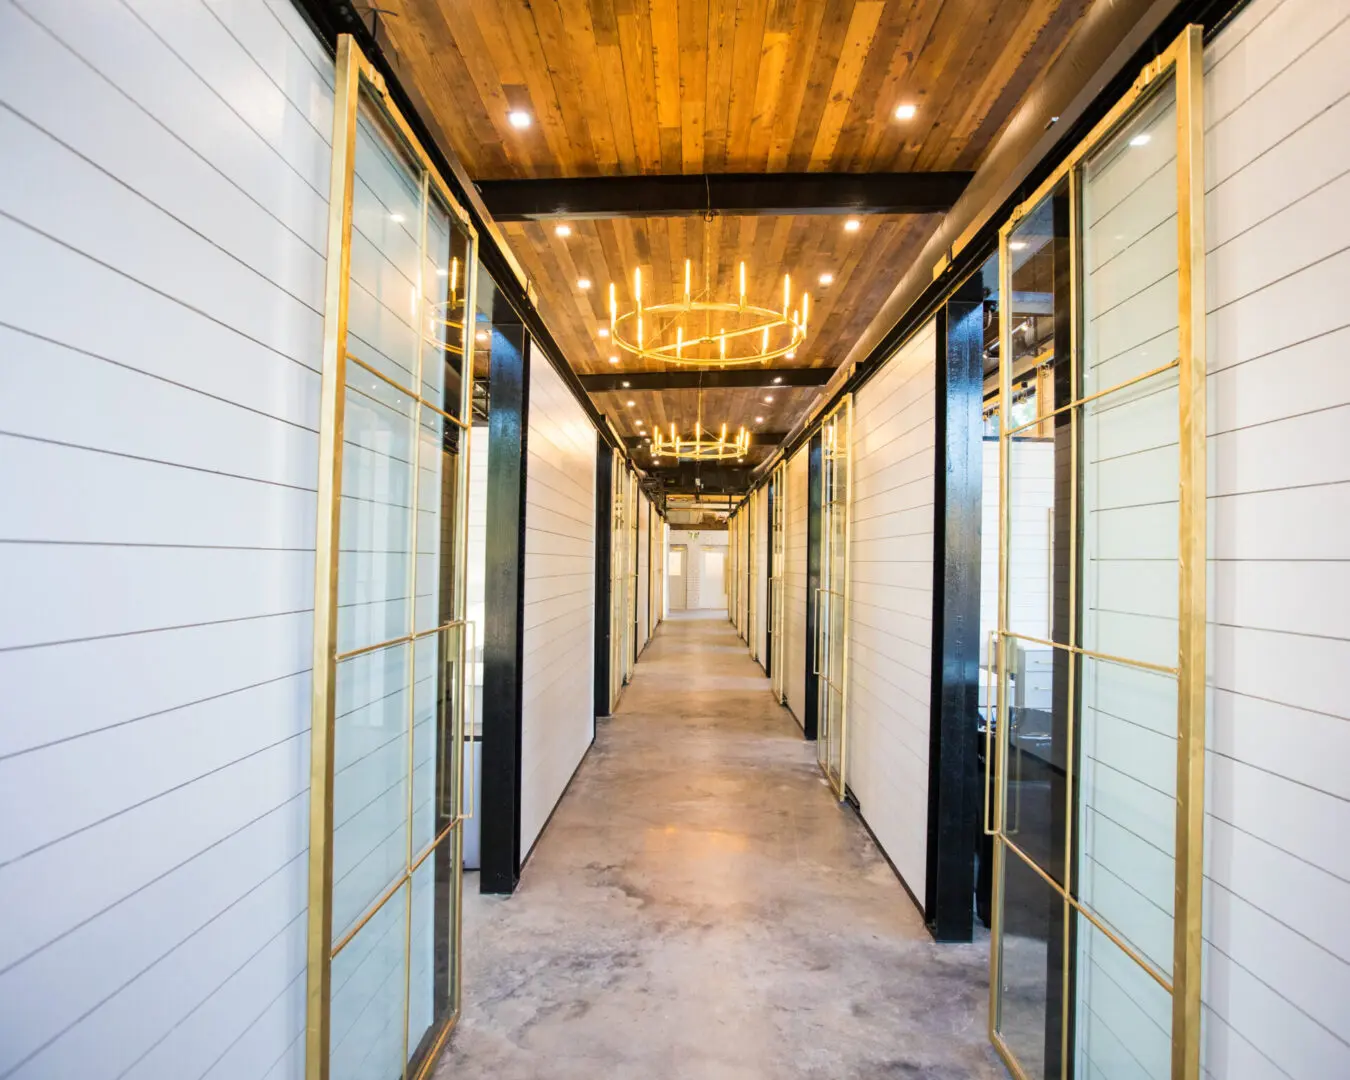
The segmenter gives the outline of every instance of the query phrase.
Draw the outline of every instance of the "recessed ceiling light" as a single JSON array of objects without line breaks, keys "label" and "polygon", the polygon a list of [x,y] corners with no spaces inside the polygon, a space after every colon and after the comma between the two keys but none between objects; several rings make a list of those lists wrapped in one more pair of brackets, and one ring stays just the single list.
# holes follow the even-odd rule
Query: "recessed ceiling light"
[{"label": "recessed ceiling light", "polygon": [[621,385],[624,388],[629,388],[631,385],[629,381],[623,381]]},{"label": "recessed ceiling light", "polygon": [[897,120],[907,121],[913,119],[917,112],[917,107],[912,104],[902,104],[896,107],[894,115]]},{"label": "recessed ceiling light", "polygon": [[630,400],[626,403],[628,407],[634,407],[636,403],[635,402],[634,400]]},{"label": "recessed ceiling light", "polygon": [[481,330],[476,333],[475,337],[477,341],[482,342],[487,341],[489,336],[487,332]]},{"label": "recessed ceiling light", "polygon": [[[778,376],[773,378],[772,382],[775,384],[781,384],[782,380],[782,376]],[[790,357],[796,354],[789,354],[789,358]]]},{"label": "recessed ceiling light", "polygon": [[591,286],[591,282],[589,278],[578,278],[577,285],[577,289],[584,291],[589,290]]},{"label": "recessed ceiling light", "polygon": [[[789,351],[786,355],[786,359],[795,359],[795,350],[793,351]],[[775,379],[775,383],[781,381],[781,377]]]},{"label": "recessed ceiling light", "polygon": [[768,395],[763,399],[765,403],[772,403],[774,399],[772,395]]},{"label": "recessed ceiling light", "polygon": [[598,331],[598,336],[603,339],[607,339],[611,333],[607,327],[601,327]]},{"label": "recessed ceiling light", "polygon": [[1010,241],[1009,246],[1009,250],[1018,251],[1025,249],[1027,245],[1025,241]]},{"label": "recessed ceiling light", "polygon": [[530,114],[526,111],[517,109],[508,113],[508,122],[515,128],[519,130],[525,129],[531,126],[532,118]]},{"label": "recessed ceiling light", "polygon": [[848,218],[843,225],[846,232],[856,232],[860,230],[861,226],[860,220],[856,218]]},{"label": "recessed ceiling light", "polygon": [[390,220],[396,223],[401,223],[405,220],[404,215],[397,213],[390,213]]},{"label": "recessed ceiling light", "polygon": [[819,284],[823,286],[830,286],[834,281],[834,274],[827,272],[821,274],[819,277]]},{"label": "recessed ceiling light", "polygon": [[764,420],[764,416],[755,416],[755,423],[762,423]]},{"label": "recessed ceiling light", "polygon": [[565,224],[560,224],[555,227],[555,235],[561,238],[565,238],[571,235],[572,232],[571,225]]},{"label": "recessed ceiling light", "polygon": [[617,365],[619,362],[619,358],[617,355],[613,355],[608,358],[608,362],[613,365]]},{"label": "recessed ceiling light", "polygon": [[1140,147],[1146,145],[1150,142],[1151,136],[1145,132],[1132,137],[1129,141],[1129,145],[1135,147]]}]

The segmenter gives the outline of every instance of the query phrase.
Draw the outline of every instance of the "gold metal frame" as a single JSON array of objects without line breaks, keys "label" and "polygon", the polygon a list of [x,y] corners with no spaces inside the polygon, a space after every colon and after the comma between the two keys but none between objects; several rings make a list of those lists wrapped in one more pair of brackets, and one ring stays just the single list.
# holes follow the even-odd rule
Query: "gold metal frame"
[{"label": "gold metal frame", "polygon": [[771,553],[771,575],[769,581],[771,613],[770,629],[772,634],[770,649],[770,665],[773,693],[779,704],[784,704],[786,682],[784,669],[786,652],[784,605],[785,601],[786,517],[786,503],[787,491],[785,463],[780,461],[774,467],[770,480],[772,491],[772,511],[770,515]]},{"label": "gold metal frame", "polygon": [[[456,746],[452,759],[462,774],[467,639],[473,631],[463,619],[466,597],[464,553],[467,545],[469,439],[461,437],[457,463],[452,601],[455,618],[430,630],[416,630],[416,589],[410,591],[409,634],[342,653],[337,650],[339,548],[344,432],[348,361],[410,398],[413,439],[413,490],[410,579],[415,575],[418,470],[424,408],[467,432],[467,424],[346,350],[358,107],[363,97],[374,107],[421,173],[420,267],[425,266],[426,222],[433,195],[466,235],[465,309],[474,312],[478,234],[392,99],[382,77],[349,35],[340,35],[337,45],[322,362],[314,616],[306,1017],[306,1075],[309,1080],[325,1080],[329,1077],[332,960],[383,905],[411,883],[414,872],[441,844],[452,844],[454,909],[451,939],[450,1008],[417,1071],[417,1080],[427,1074],[458,1019],[461,1001],[460,956],[461,951],[463,776],[452,777],[454,819],[420,852],[414,851],[410,827],[405,868],[337,942],[332,941],[334,761],[337,666],[340,660],[459,629],[459,669],[449,730]],[[465,334],[462,353],[460,416],[471,416],[473,336]],[[409,989],[405,972],[402,1073],[407,1074]],[[404,929],[405,966],[410,973],[411,896]],[[421,355],[427,340],[420,332],[415,387],[422,389]],[[426,307],[425,288],[418,287],[419,326]],[[410,695],[409,724],[414,714]]]},{"label": "gold metal frame", "polygon": [[[1071,322],[1070,376],[1074,394],[1078,396],[1081,341],[1079,222],[1081,170],[1087,156],[1131,119],[1170,75],[1176,94],[1179,287],[1179,355],[1175,360],[1109,388],[1080,397],[1036,419],[1035,425],[1067,410],[1071,423],[1070,548],[1070,642],[1054,642],[1012,633],[1008,624],[1010,439],[1025,427],[1008,427],[1012,351],[1010,310],[1000,305],[1000,488],[997,684],[992,828],[994,889],[988,1036],[1010,1071],[1021,1080],[1027,1075],[999,1031],[1003,892],[1008,850],[1034,871],[1064,903],[1064,963],[1062,1075],[1067,1080],[1073,1069],[1067,1053],[1070,1010],[1068,975],[1071,911],[1084,916],[1172,996],[1172,1080],[1198,1080],[1200,1063],[1201,935],[1204,800],[1206,572],[1205,315],[1204,305],[1203,28],[1192,24],[1140,73],[1133,86],[999,230],[1000,296],[1011,296],[1010,234],[1066,177],[1070,186]],[[1073,740],[1076,717],[1068,724],[1067,751],[1068,770],[1064,884],[1057,883],[1009,838],[1007,823],[1008,724],[1003,722],[1009,641],[1020,638],[1085,656],[1176,676],[1178,687],[1174,942],[1171,981],[1074,894],[1072,847],[1074,832]],[[1179,636],[1177,665],[1168,667],[1080,648],[1077,623],[1078,421],[1084,404],[1174,369],[1179,373]],[[1069,664],[1069,700],[1073,701],[1076,663]]]},{"label": "gold metal frame", "polygon": [[[823,677],[823,693],[817,694],[817,755],[820,765],[837,797],[842,800],[847,792],[847,762],[849,659],[851,600],[851,538],[853,471],[852,448],[853,420],[853,394],[848,394],[822,418],[820,425],[822,436],[821,581],[828,583],[816,589],[816,674]],[[834,642],[827,628],[833,618],[833,608],[836,603],[842,604],[842,641]],[[829,765],[829,745],[836,727],[839,746],[838,776],[832,774]],[[834,514],[843,513],[842,552],[835,551]],[[835,560],[842,560],[843,592],[830,588]],[[836,724],[828,724],[831,690],[839,695],[840,709]],[[830,672],[836,647],[839,651],[839,684],[833,683]],[[842,492],[838,490],[837,471],[839,461],[844,462],[844,482]],[[838,435],[841,423],[845,430],[843,446],[839,446]],[[829,615],[822,620],[821,611],[828,611]]]}]

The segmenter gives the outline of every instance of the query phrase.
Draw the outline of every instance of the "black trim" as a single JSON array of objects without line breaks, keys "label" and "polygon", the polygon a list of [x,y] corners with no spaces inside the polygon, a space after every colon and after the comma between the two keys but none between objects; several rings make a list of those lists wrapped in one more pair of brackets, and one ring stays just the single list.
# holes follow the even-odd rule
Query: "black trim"
[{"label": "black trim", "polygon": [[937,319],[935,461],[928,833],[924,912],[926,924],[936,941],[967,942],[972,941],[977,815],[980,793],[977,768],[982,490],[982,358],[984,335],[983,280],[975,275],[958,288]]},{"label": "black trim", "polygon": [[819,676],[814,673],[817,626],[815,598],[819,587],[822,565],[822,526],[823,460],[821,435],[818,431],[811,439],[808,460],[808,505],[806,578],[805,693],[802,722],[805,738],[815,740],[818,734],[818,708]]},{"label": "black trim", "polygon": [[493,328],[489,369],[490,415],[485,550],[485,589],[482,771],[480,805],[480,892],[509,895],[518,883],[521,864],[520,819],[525,532],[525,503],[529,396],[530,342],[525,328],[515,317],[514,309],[504,302],[493,304]]},{"label": "black trim", "polygon": [[611,565],[613,534],[613,458],[611,449],[603,440],[598,440],[596,463],[595,576],[595,615],[594,699],[593,704],[595,717],[608,716],[610,709],[610,671],[612,619],[611,606]]},{"label": "black trim", "polygon": [[734,369],[723,368],[705,369],[680,368],[661,371],[593,374],[579,376],[582,386],[591,393],[631,390],[636,392],[690,389],[763,388],[789,388],[812,387],[826,384],[837,370],[829,367],[797,368],[758,367]]},{"label": "black trim", "polygon": [[739,215],[861,214],[909,214],[943,212],[950,209],[972,178],[970,172],[896,172],[888,173],[734,173],[580,177],[481,181],[478,185],[490,214],[501,223],[555,218],[594,219],[703,215],[709,211]]},{"label": "black trim", "polygon": [[775,498],[775,484],[769,483],[765,489],[768,501],[767,512],[766,547],[765,562],[769,584],[766,590],[765,619],[765,654],[761,659],[766,676],[772,679],[773,675],[772,665],[773,647],[774,605],[772,583],[774,572],[773,547]]},{"label": "black trim", "polygon": [[499,292],[504,295],[554,369],[578,401],[603,439],[614,442],[602,413],[594,405],[527,292],[515,275],[512,262],[497,242],[490,227],[466,189],[464,173],[453,165],[422,118],[434,111],[411,96],[382,43],[386,36],[378,14],[372,16],[375,34],[362,19],[373,9],[358,9],[346,0],[292,0],[331,54],[335,54],[338,35],[350,33],[385,81],[389,94],[452,193],[468,215],[479,237],[479,265],[490,274]]}]

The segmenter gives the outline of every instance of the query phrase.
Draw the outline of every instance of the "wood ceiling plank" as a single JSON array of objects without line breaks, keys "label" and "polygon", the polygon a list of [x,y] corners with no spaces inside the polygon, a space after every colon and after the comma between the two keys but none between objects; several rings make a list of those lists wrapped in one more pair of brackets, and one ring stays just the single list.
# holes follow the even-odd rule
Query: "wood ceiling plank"
[{"label": "wood ceiling plank", "polygon": [[706,27],[707,54],[704,95],[705,102],[703,148],[704,170],[726,170],[728,132],[730,123],[731,82],[734,72],[734,43],[738,0],[708,0]]},{"label": "wood ceiling plank", "polygon": [[709,0],[682,0],[677,13],[679,72],[677,95],[680,117],[681,141],[681,166],[684,173],[695,174],[703,172],[705,151],[704,132],[707,109],[708,36]]},{"label": "wood ceiling plank", "polygon": [[806,171],[810,161],[812,148],[828,102],[828,95],[845,41],[853,7],[853,0],[826,0],[815,51],[810,64],[810,72],[797,118],[797,123],[787,161],[787,171]]},{"label": "wood ceiling plank", "polygon": [[830,86],[828,97],[813,141],[808,168],[823,171],[834,158],[835,149],[854,100],[854,92],[861,75],[884,9],[883,0],[860,0],[854,6]]},{"label": "wood ceiling plank", "polygon": [[749,142],[751,125],[753,121],[768,4],[768,0],[740,0],[737,11],[730,93],[730,105],[724,171],[739,171],[743,153]]},{"label": "wood ceiling plank", "polygon": [[680,72],[680,40],[678,11],[673,3],[655,3],[648,6],[651,27],[655,97],[661,154],[661,173],[679,173],[682,168],[682,102]]},{"label": "wood ceiling plank", "polygon": [[620,45],[623,58],[623,71],[637,155],[632,172],[648,173],[661,171],[661,146],[658,116],[655,97],[656,91],[652,35],[650,21],[645,12],[629,8],[618,13]]},{"label": "wood ceiling plank", "polygon": [[826,5],[813,0],[778,0],[775,9],[782,13],[776,27],[789,31],[789,56],[780,88],[780,96],[774,107],[772,132],[766,166],[768,172],[781,172],[787,169],[804,98],[810,78],[813,58],[818,47]]},{"label": "wood ceiling plank", "polygon": [[901,14],[902,28],[878,93],[878,101],[884,103],[884,109],[878,109],[876,122],[867,127],[859,150],[855,152],[851,166],[861,171],[882,170],[887,162],[894,160],[902,147],[912,138],[915,121],[898,122],[894,117],[894,108],[901,104],[914,104],[920,108],[920,118],[916,118],[917,123],[922,124],[922,111],[927,105],[927,88],[914,84],[914,72],[918,56],[929,37],[941,8],[935,4],[919,4]]}]

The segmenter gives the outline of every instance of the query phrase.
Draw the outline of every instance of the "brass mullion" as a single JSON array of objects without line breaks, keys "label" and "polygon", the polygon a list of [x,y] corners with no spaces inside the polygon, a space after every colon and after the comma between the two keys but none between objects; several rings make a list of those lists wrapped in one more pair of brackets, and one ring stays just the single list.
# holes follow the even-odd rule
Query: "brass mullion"
[{"label": "brass mullion", "polygon": [[306,1075],[309,1080],[329,1080],[332,909],[334,733],[336,690],[337,591],[346,374],[346,350],[353,178],[360,71],[359,53],[348,36],[339,37],[335,69],[335,88],[330,175],[319,435],[312,690],[307,945],[306,1034]]},{"label": "brass mullion", "polygon": [[1090,650],[1022,633],[1004,630],[1004,636],[1070,652],[1076,655],[1151,671],[1176,677],[1178,673],[1177,668]]},{"label": "brass mullion", "polygon": [[[405,386],[378,369],[354,355],[348,355],[349,360],[370,374],[384,382],[391,387],[407,395],[414,401],[438,414],[443,418],[462,428],[467,428],[467,424],[463,421],[428,401],[420,394]],[[421,348],[421,338],[419,334],[419,355]],[[420,370],[416,381],[421,382]]]},{"label": "brass mullion", "polygon": [[[1037,427],[1061,413],[1071,410],[1078,410],[1081,406],[1108,395],[1130,387],[1171,370],[1179,366],[1179,358],[1174,358],[1172,361],[1141,373],[1112,386],[1075,399],[1018,426],[1007,432],[1011,436],[1032,427]],[[1075,382],[1074,393],[1079,388]]]},{"label": "brass mullion", "polygon": [[1178,716],[1173,973],[1172,1080],[1198,1080],[1200,1070],[1204,795],[1206,709],[1207,551],[1206,347],[1204,194],[1203,37],[1201,26],[1189,25],[1178,40],[1176,63],[1179,296],[1179,577]]}]

